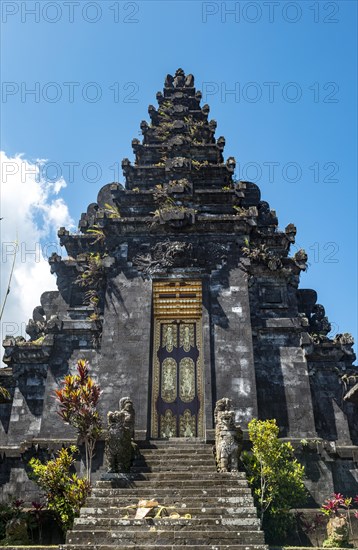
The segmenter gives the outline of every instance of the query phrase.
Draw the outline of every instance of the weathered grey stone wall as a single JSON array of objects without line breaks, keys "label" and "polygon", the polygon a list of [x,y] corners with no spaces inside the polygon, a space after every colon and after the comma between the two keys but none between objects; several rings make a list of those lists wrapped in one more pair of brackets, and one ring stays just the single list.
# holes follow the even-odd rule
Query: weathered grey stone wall
[{"label": "weathered grey stone wall", "polygon": [[337,373],[334,365],[329,361],[324,362],[320,361],[309,361],[311,388],[315,419],[318,436],[329,441],[337,441],[338,445],[346,444],[347,445],[358,444],[358,412],[356,404],[344,403],[343,398],[345,391],[343,383],[337,385]]},{"label": "weathered grey stone wall", "polygon": [[203,316],[202,320],[203,336],[203,347],[202,352],[203,356],[204,396],[205,401],[204,406],[205,410],[204,419],[204,428],[207,432],[214,429],[214,411],[216,391],[215,384],[214,362],[213,355],[212,337],[211,314],[211,303],[210,280],[210,276],[203,276]]},{"label": "weathered grey stone wall", "polygon": [[212,345],[213,349],[212,360],[212,368],[214,372],[214,381],[213,385],[216,389],[214,401],[223,397],[231,398],[236,409],[236,421],[245,428],[248,422],[257,415],[257,402],[251,328],[250,321],[250,312],[248,294],[247,276],[240,268],[234,268],[229,271],[223,268],[212,274],[210,283],[211,301]]},{"label": "weathered grey stone wall", "polygon": [[301,321],[298,316],[293,287],[287,283],[281,276],[261,276],[256,278],[250,288],[250,301],[254,351],[259,414],[259,418],[264,419],[276,418],[277,422],[281,429],[281,435],[300,438],[316,436],[313,412],[313,407],[309,384],[308,367],[301,344]]},{"label": "weathered grey stone wall", "polygon": [[59,388],[65,376],[70,373],[77,374],[76,366],[78,359],[87,359],[90,363],[90,374],[97,382],[99,377],[98,356],[95,351],[84,347],[72,351],[71,346],[71,338],[69,336],[60,340],[63,344],[61,347],[63,353],[54,355],[48,369],[46,386],[44,394],[44,412],[38,436],[41,439],[58,439],[71,437],[76,438],[76,432],[72,427],[64,423],[60,416],[57,414],[58,408],[58,403],[55,397],[55,390]]},{"label": "weathered grey stone wall", "polygon": [[299,461],[305,466],[305,484],[311,496],[311,504],[320,506],[334,492],[339,492],[346,496],[356,497],[358,489],[358,475],[357,462],[350,459],[344,459],[340,458],[335,455],[330,456],[326,453],[321,454],[316,452],[311,452],[307,451],[302,453],[299,457]]},{"label": "weathered grey stone wall", "polygon": [[[26,438],[36,437],[39,432],[41,425],[41,421],[44,410],[44,395],[47,376],[47,364],[21,364],[13,368],[13,375],[15,382],[15,387],[11,407],[11,414],[6,432],[2,434],[1,443],[5,444],[14,445],[21,443]],[[6,408],[7,404],[1,404],[0,408]]]},{"label": "weathered grey stone wall", "polygon": [[152,284],[150,280],[145,280],[139,276],[135,277],[121,273],[108,283],[105,301],[103,331],[99,364],[98,377],[103,393],[101,400],[102,404],[102,409],[105,414],[110,410],[117,410],[119,399],[128,395],[133,400],[136,413],[136,428],[145,437],[149,428],[149,397],[151,373],[151,328]]}]

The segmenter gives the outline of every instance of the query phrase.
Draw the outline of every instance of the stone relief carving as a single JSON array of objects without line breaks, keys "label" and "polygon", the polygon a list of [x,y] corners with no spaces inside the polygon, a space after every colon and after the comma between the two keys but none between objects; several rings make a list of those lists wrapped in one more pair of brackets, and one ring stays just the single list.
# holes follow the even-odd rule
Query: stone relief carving
[{"label": "stone relief carving", "polygon": [[223,398],[217,401],[214,413],[215,423],[215,453],[218,470],[221,472],[238,472],[238,461],[242,448],[242,443],[243,433],[240,427],[235,425],[235,414],[232,408],[232,401],[228,398]]},{"label": "stone relief carving", "polygon": [[105,456],[107,468],[107,472],[111,473],[124,472],[129,471],[134,452],[134,446],[133,442],[134,436],[135,414],[132,400],[128,397],[123,397],[119,403],[119,410],[107,413],[108,431],[105,444]]},{"label": "stone relief carving", "polygon": [[334,342],[335,344],[348,345],[352,345],[354,344],[354,340],[353,336],[349,333],[338,333],[334,338]]},{"label": "stone relief carving", "polygon": [[133,265],[140,271],[147,275],[151,275],[165,268],[176,266],[180,266],[191,257],[192,244],[178,241],[166,241],[164,242],[159,242],[152,247],[151,251],[143,255],[138,255],[133,258]]}]

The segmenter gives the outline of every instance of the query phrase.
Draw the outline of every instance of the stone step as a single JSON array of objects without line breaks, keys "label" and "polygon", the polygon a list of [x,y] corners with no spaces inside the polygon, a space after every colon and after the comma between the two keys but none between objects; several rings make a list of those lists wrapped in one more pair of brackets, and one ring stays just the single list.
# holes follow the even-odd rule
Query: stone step
[{"label": "stone step", "polygon": [[205,437],[173,437],[164,439],[161,437],[159,438],[145,439],[139,440],[139,444],[145,447],[149,445],[176,445],[174,446],[183,445],[209,445]]},{"label": "stone step", "polygon": [[174,448],[152,449],[139,449],[139,456],[166,457],[182,457],[189,460],[192,458],[205,457],[214,457],[213,450],[211,447],[207,448],[197,449],[188,449],[185,447],[181,448]]},{"label": "stone step", "polygon": [[200,527],[223,530],[231,530],[240,528],[240,530],[255,530],[259,529],[260,522],[257,517],[253,518],[242,517],[240,518],[228,517],[224,518],[204,517],[187,519],[185,518],[170,518],[169,516],[155,519],[155,518],[138,519],[132,518],[104,518],[96,516],[86,515],[88,516],[76,518],[74,522],[74,530],[100,530],[106,528],[136,529],[148,530],[152,526],[159,528],[169,528],[185,530],[196,530]]},{"label": "stone step", "polygon": [[[213,550],[267,550],[251,492],[244,473],[218,473],[211,446],[198,441],[178,442],[152,441],[147,449],[140,443],[140,456],[136,458],[129,474],[105,475],[97,483],[75,523],[73,531],[68,532],[64,550],[123,550],[133,548],[137,550],[166,550],[207,548]],[[139,500],[158,500],[159,505],[167,507],[168,517],[134,519]],[[180,514],[180,518],[169,518],[170,513]]]},{"label": "stone step", "polygon": [[193,464],[189,465],[184,464],[181,462],[176,462],[168,466],[168,464],[164,462],[160,462],[156,463],[148,462],[150,463],[143,463],[138,466],[135,462],[130,469],[131,472],[136,473],[147,473],[154,472],[152,473],[167,472],[192,472],[197,475],[201,472],[203,473],[206,472],[217,473],[216,467],[212,464],[198,465]]},{"label": "stone step", "polygon": [[[139,488],[144,490],[151,489],[169,489],[174,488],[178,489],[203,488],[207,489],[223,487],[242,488],[247,488],[248,485],[245,479],[228,478],[209,479],[203,478],[195,479],[191,478],[187,479],[179,479],[175,480],[174,478],[160,479],[152,479],[148,480],[144,479],[136,479],[132,477],[127,478],[128,487],[133,488]],[[99,481],[91,493],[96,494],[98,490],[113,489],[117,487],[117,491],[119,489],[116,481]]]},{"label": "stone step", "polygon": [[87,507],[94,507],[103,508],[111,506],[120,507],[137,504],[139,499],[154,499],[158,500],[159,504],[168,506],[183,507],[183,503],[187,509],[198,508],[208,508],[214,506],[226,505],[250,507],[253,506],[253,499],[251,495],[237,496],[215,496],[197,495],[184,497],[180,495],[163,495],[159,498],[155,493],[144,495],[136,496],[129,493],[127,496],[122,496],[99,498],[89,497],[86,502]]},{"label": "stone step", "polygon": [[164,496],[178,497],[182,497],[213,496],[229,496],[233,495],[238,496],[251,496],[251,490],[247,487],[241,487],[229,485],[220,485],[208,487],[199,484],[198,486],[188,487],[183,482],[182,486],[179,485],[168,488],[164,487],[158,487],[157,484],[152,484],[148,482],[137,482],[144,484],[141,486],[136,485],[132,488],[113,488],[103,489],[95,487],[92,492],[91,498],[107,498],[111,497],[124,498],[128,496],[137,497],[141,499],[148,498],[149,494],[151,499],[156,495],[157,499]]},{"label": "stone step", "polygon": [[147,460],[133,461],[132,467],[153,468],[159,468],[167,470],[165,471],[170,471],[179,467],[185,470],[189,470],[199,472],[202,467],[209,467],[211,472],[217,472],[217,468],[215,463],[212,459],[196,461],[183,461],[182,459],[160,460],[153,460],[148,458]]},{"label": "stone step", "polygon": [[[207,480],[232,480],[233,482],[244,481],[247,483],[245,473],[239,472],[234,474],[229,472],[227,473],[219,473],[215,471],[209,472],[202,472],[201,469],[197,471],[186,471],[174,472],[170,471],[154,472],[132,472],[128,475],[130,479],[139,480],[165,480],[169,479],[182,480],[194,480],[198,479]],[[109,483],[106,479],[104,482]],[[100,480],[97,484],[102,483]]]},{"label": "stone step", "polygon": [[192,440],[190,441],[186,440],[186,441],[170,439],[171,440],[154,440],[147,442],[138,442],[139,449],[157,449],[159,450],[184,448],[190,450],[203,449],[212,448],[213,443],[208,443],[204,441],[196,441]]},{"label": "stone step", "polygon": [[243,480],[248,481],[244,472],[218,472],[215,470],[201,472],[201,468],[197,471],[184,470],[180,472],[173,472],[169,470],[164,470],[160,472],[144,472],[112,473],[106,473],[97,483],[100,481],[109,482],[117,478],[124,479],[126,478],[136,480],[145,480],[154,479],[156,480],[173,478],[174,479],[190,479],[194,480],[199,478],[199,477],[205,480],[214,480],[218,481],[223,480],[233,480],[231,481]]},{"label": "stone step", "polygon": [[146,463],[150,462],[153,463],[160,463],[169,464],[177,462],[180,462],[188,466],[192,464],[198,465],[207,464],[213,464],[215,467],[215,459],[213,455],[191,455],[187,457],[184,457],[181,455],[176,456],[172,455],[165,456],[162,454],[150,454],[146,455],[141,455],[135,458],[134,461],[135,464]]},{"label": "stone step", "polygon": [[150,544],[162,544],[199,545],[206,546],[214,544],[230,543],[243,544],[264,544],[264,540],[263,531],[255,530],[250,531],[241,529],[231,530],[216,529],[214,530],[206,529],[197,530],[193,529],[184,531],[181,529],[160,530],[155,528],[145,530],[125,530],[121,529],[112,531],[92,529],[91,531],[85,531],[73,530],[68,532],[66,543],[71,544],[86,544],[91,545],[100,541],[101,544],[121,544],[138,542],[142,544],[147,542]]},{"label": "stone step", "polygon": [[[183,515],[187,513],[191,514],[191,516],[199,519],[208,517],[213,518],[225,518],[228,516],[235,518],[257,518],[257,512],[255,506],[241,506],[237,507],[219,506],[216,503],[211,506],[203,507],[189,507],[185,505],[181,505],[172,510]],[[109,518],[123,518],[128,512],[127,506],[121,507],[112,506],[107,508],[89,507],[85,507],[81,508],[81,517],[92,516],[90,517]],[[135,513],[132,509],[129,513]],[[169,504],[168,506],[168,511],[170,512]]]},{"label": "stone step", "polygon": [[6,546],[6,550],[34,550],[35,547],[37,549],[35,550],[59,550],[61,547],[58,545],[46,545],[48,546],[41,545],[34,547],[35,546],[21,546],[15,545],[17,546]]},{"label": "stone step", "polygon": [[[120,550],[158,550],[158,545],[161,550],[183,550],[183,545],[179,544],[164,544],[157,545],[147,544],[143,545],[139,544],[124,544],[119,547],[117,543],[101,545],[101,543],[97,544],[92,543],[90,547],[93,550],[118,550],[120,547]],[[211,544],[205,546],[207,550],[269,550],[268,546],[264,544]],[[59,550],[88,550],[89,546],[86,544],[67,544],[59,547]],[[204,546],[200,544],[196,545],[189,544],[191,545],[185,545],[185,550],[202,550]],[[17,548],[13,548],[12,550],[17,550]],[[306,549],[297,549],[300,550],[308,550]],[[25,550],[31,550],[30,548]]]}]

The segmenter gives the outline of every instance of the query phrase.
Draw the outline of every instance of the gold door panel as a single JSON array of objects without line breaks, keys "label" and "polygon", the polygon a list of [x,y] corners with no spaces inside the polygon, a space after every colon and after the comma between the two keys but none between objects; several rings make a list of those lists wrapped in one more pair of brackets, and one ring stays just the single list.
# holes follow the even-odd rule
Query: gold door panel
[{"label": "gold door panel", "polygon": [[153,284],[154,314],[154,326],[153,359],[151,436],[167,438],[172,437],[204,437],[203,365],[202,354],[202,321],[201,317],[202,303],[201,281],[166,281]]}]

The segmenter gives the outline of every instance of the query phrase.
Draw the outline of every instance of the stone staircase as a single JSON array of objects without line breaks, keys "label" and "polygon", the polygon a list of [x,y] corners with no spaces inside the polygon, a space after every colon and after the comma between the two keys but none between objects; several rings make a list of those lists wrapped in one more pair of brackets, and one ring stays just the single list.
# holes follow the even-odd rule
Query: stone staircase
[{"label": "stone staircase", "polygon": [[[161,550],[175,550],[183,547],[195,549],[199,548],[243,550],[266,550],[263,533],[260,529],[255,507],[244,473],[232,474],[217,474],[211,445],[198,441],[182,440],[159,441],[140,449],[140,456],[135,461],[130,474],[116,480],[98,481],[79,518],[75,520],[73,530],[68,533],[65,548],[69,550],[83,550],[87,548],[106,550],[135,548],[139,550],[153,549],[159,546]],[[126,508],[142,499],[158,501],[159,505],[168,507],[167,513],[177,512],[181,516],[176,518],[169,517],[134,519],[135,510]],[[124,480],[126,487],[118,487]]]}]

